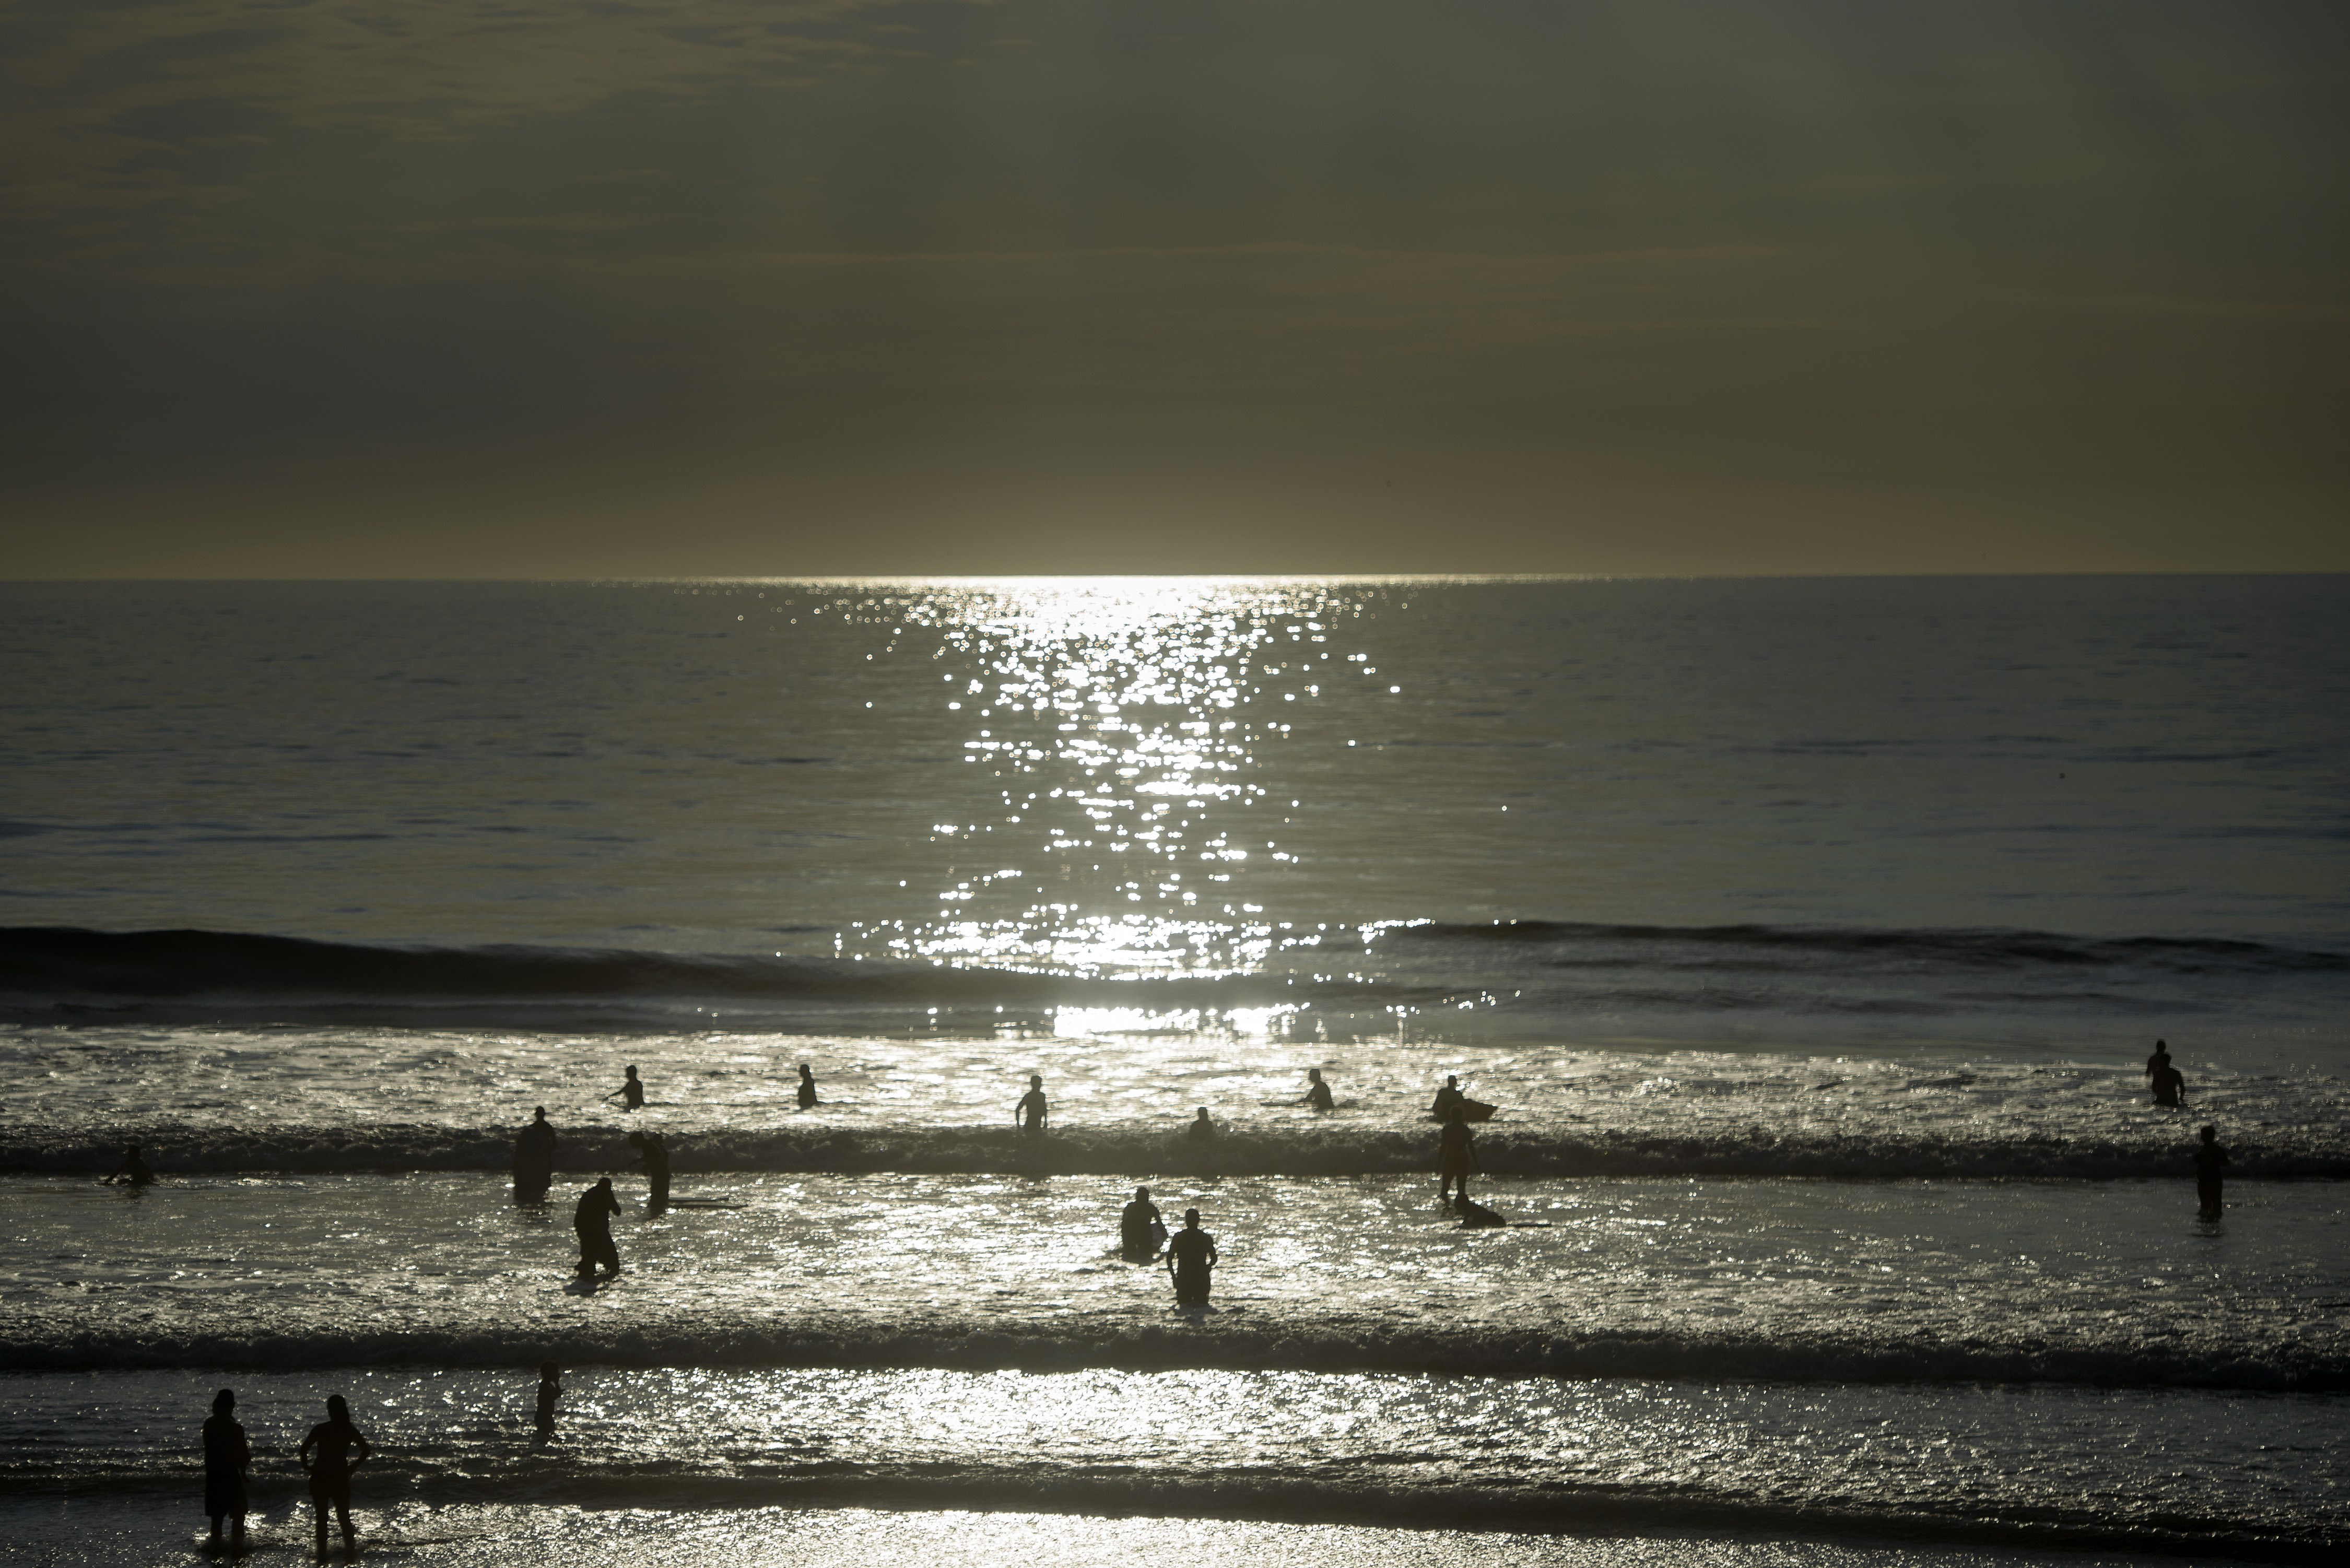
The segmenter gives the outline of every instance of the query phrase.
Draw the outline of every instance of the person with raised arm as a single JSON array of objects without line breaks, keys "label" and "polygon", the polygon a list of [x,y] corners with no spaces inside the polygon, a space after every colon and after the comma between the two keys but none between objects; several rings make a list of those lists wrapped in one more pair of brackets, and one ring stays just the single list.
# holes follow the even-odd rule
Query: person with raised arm
[{"label": "person with raised arm", "polygon": [[645,1089],[635,1064],[627,1064],[624,1069],[625,1077],[623,1085],[602,1097],[608,1102],[616,1098],[623,1101],[623,1110],[629,1112],[640,1110],[645,1103]]}]

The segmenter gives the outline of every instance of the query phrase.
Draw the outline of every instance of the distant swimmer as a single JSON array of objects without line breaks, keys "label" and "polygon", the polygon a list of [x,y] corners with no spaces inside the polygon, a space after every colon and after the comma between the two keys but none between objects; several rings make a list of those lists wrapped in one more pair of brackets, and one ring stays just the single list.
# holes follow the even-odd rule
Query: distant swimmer
[{"label": "distant swimmer", "polygon": [[799,1064],[799,1080],[796,1091],[797,1107],[803,1110],[815,1107],[819,1103],[817,1087],[809,1064],[805,1063]]},{"label": "distant swimmer", "polygon": [[2183,1075],[2166,1058],[2153,1075],[2153,1102],[2157,1106],[2178,1107],[2182,1106],[2185,1085]]},{"label": "distant swimmer", "polygon": [[581,1249],[581,1275],[586,1278],[588,1264],[599,1265],[608,1272],[616,1275],[620,1269],[615,1243],[609,1231],[610,1220],[620,1211],[609,1178],[604,1178],[582,1194],[575,1210],[575,1225]]},{"label": "distant swimmer", "polygon": [[2206,1125],[2200,1130],[2200,1142],[2193,1156],[2196,1172],[2200,1215],[2204,1218],[2218,1218],[2223,1210],[2223,1169],[2230,1162],[2228,1150],[2216,1143],[2216,1126]]},{"label": "distant swimmer", "polygon": [[1440,1136],[1440,1201],[1448,1201],[1457,1182],[1459,1199],[1463,1204],[1469,1200],[1468,1185],[1471,1171],[1482,1168],[1474,1149],[1473,1136],[1456,1104],[1451,1110]]},{"label": "distant swimmer", "polygon": [[514,1168],[515,1200],[520,1204],[545,1201],[553,1177],[556,1135],[547,1120],[544,1106],[536,1107],[533,1121],[525,1127],[516,1141]]},{"label": "distant swimmer", "polygon": [[1047,1101],[1042,1087],[1043,1080],[1040,1075],[1031,1075],[1029,1091],[1019,1100],[1015,1108],[1015,1119],[1027,1135],[1040,1135],[1045,1131],[1048,1113]]},{"label": "distant swimmer", "polygon": [[212,1406],[213,1413],[203,1425],[202,1435],[204,1460],[204,1509],[211,1521],[210,1545],[222,1544],[224,1518],[233,1520],[232,1541],[240,1544],[245,1540],[248,1506],[244,1473],[251,1468],[252,1453],[244,1430],[233,1415],[236,1401],[233,1390],[224,1388],[216,1394]]},{"label": "distant swimmer", "polygon": [[1463,1197],[1455,1207],[1461,1217],[1460,1229],[1505,1228],[1508,1222],[1496,1211]]},{"label": "distant swimmer", "polygon": [[1121,1210],[1119,1227],[1121,1254],[1131,1260],[1149,1261],[1157,1257],[1168,1238],[1160,1211],[1151,1200],[1148,1187],[1137,1187],[1133,1199]]},{"label": "distant swimmer", "polygon": [[372,1454],[371,1447],[352,1423],[346,1400],[339,1394],[328,1399],[328,1420],[311,1428],[298,1449],[299,1462],[309,1477],[309,1490],[317,1511],[316,1536],[317,1554],[323,1556],[328,1549],[328,1510],[332,1506],[338,1517],[346,1553],[355,1552],[355,1533],[350,1516],[350,1478]]},{"label": "distant swimmer", "polygon": [[1304,1102],[1317,1113],[1327,1113],[1333,1109],[1334,1102],[1332,1092],[1323,1078],[1320,1068],[1308,1068],[1307,1073],[1309,1085]]},{"label": "distant swimmer", "polygon": [[1172,1278],[1179,1308],[1206,1307],[1209,1303],[1211,1274],[1220,1259],[1213,1236],[1201,1229],[1201,1215],[1196,1208],[1184,1210],[1183,1228],[1173,1235],[1167,1246],[1168,1270]]},{"label": "distant swimmer", "polygon": [[617,1098],[623,1100],[623,1110],[632,1112],[641,1109],[645,1103],[645,1090],[635,1064],[629,1064],[624,1068],[625,1081],[619,1088],[602,1097],[608,1101]]},{"label": "distant swimmer", "polygon": [[558,1365],[551,1360],[541,1364],[534,1421],[535,1431],[540,1438],[551,1438],[555,1435],[556,1405],[563,1393]]},{"label": "distant swimmer", "polygon": [[670,1154],[663,1135],[631,1132],[627,1140],[639,1150],[635,1159],[642,1167],[649,1179],[648,1209],[656,1211],[666,1209],[670,1203],[671,1178]]},{"label": "distant swimmer", "polygon": [[1431,1106],[1431,1114],[1436,1120],[1444,1121],[1451,1119],[1453,1112],[1462,1105],[1466,1097],[1460,1088],[1458,1075],[1448,1075],[1442,1087],[1438,1091]]},{"label": "distant swimmer", "polygon": [[125,1157],[115,1171],[103,1179],[103,1184],[114,1184],[131,1187],[142,1187],[155,1183],[157,1178],[143,1161],[140,1146],[134,1144],[128,1147]]},{"label": "distant swimmer", "polygon": [[1194,1121],[1188,1127],[1185,1135],[1188,1140],[1195,1142],[1211,1141],[1216,1136],[1216,1127],[1211,1119],[1207,1107],[1198,1107]]}]

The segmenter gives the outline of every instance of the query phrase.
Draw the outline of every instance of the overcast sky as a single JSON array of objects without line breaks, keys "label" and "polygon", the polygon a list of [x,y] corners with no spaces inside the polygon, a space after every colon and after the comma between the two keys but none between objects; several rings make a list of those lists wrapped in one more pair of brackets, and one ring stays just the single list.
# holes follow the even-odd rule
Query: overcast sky
[{"label": "overcast sky", "polygon": [[0,8],[0,576],[401,576],[1090,571],[1745,572],[2350,568],[2350,5],[2004,0],[11,0]]}]

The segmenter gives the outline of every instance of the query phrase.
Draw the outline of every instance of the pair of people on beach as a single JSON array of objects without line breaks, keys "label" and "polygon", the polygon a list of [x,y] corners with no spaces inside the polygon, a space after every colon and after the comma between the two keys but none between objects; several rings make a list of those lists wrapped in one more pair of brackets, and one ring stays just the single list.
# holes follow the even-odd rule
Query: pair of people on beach
[{"label": "pair of people on beach", "polygon": [[[329,1509],[338,1518],[347,1554],[355,1551],[356,1535],[350,1514],[350,1476],[372,1456],[372,1448],[352,1422],[345,1397],[338,1394],[328,1399],[328,1419],[312,1428],[296,1450],[316,1511],[316,1546],[320,1556],[328,1551]],[[248,1506],[246,1477],[252,1463],[251,1447],[243,1426],[234,1418],[234,1391],[224,1388],[214,1397],[212,1415],[202,1428],[205,1470],[204,1508],[211,1520],[211,1543],[221,1544],[224,1521],[234,1524],[230,1541],[240,1544],[245,1540]]]}]

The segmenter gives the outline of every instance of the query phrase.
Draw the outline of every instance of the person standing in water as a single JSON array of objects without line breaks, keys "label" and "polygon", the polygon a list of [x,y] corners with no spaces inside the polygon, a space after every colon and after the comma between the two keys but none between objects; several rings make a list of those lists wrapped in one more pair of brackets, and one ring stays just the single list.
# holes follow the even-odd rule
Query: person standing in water
[{"label": "person standing in water", "polygon": [[556,1405],[563,1393],[557,1363],[547,1361],[541,1364],[539,1383],[537,1386],[534,1427],[536,1436],[544,1440],[555,1436]]},{"label": "person standing in water", "polygon": [[1211,1141],[1216,1136],[1216,1128],[1210,1117],[1207,1106],[1197,1107],[1196,1118],[1187,1128],[1186,1137],[1190,1141],[1200,1142]]},{"label": "person standing in water", "polygon": [[1148,1187],[1138,1187],[1131,1200],[1121,1210],[1119,1227],[1121,1252],[1130,1260],[1148,1261],[1157,1256],[1165,1235],[1160,1211],[1151,1200]]},{"label": "person standing in water", "polygon": [[2228,1150],[2216,1143],[2216,1126],[2207,1125],[2200,1129],[2200,1142],[2193,1155],[2196,1172],[2200,1217],[2211,1220],[2220,1217],[2223,1208],[2223,1169],[2230,1162]]},{"label": "person standing in water", "polygon": [[1436,1094],[1431,1107],[1431,1116],[1440,1121],[1449,1121],[1466,1098],[1460,1087],[1457,1075],[1448,1075],[1443,1085]]},{"label": "person standing in water", "polygon": [[213,1415],[203,1423],[202,1434],[204,1459],[204,1509],[211,1521],[210,1545],[222,1544],[224,1518],[233,1519],[232,1542],[242,1545],[245,1538],[248,1506],[244,1477],[251,1465],[251,1449],[244,1430],[233,1416],[235,1401],[233,1390],[224,1388],[217,1393],[212,1404]]},{"label": "person standing in water", "polygon": [[1042,1135],[1046,1129],[1048,1105],[1042,1088],[1043,1080],[1040,1075],[1031,1075],[1029,1091],[1017,1102],[1014,1119],[1027,1135]]},{"label": "person standing in water", "polygon": [[1171,1276],[1179,1308],[1205,1308],[1209,1303],[1212,1271],[1220,1260],[1213,1236],[1201,1229],[1201,1214],[1196,1208],[1184,1210],[1183,1228],[1170,1240],[1167,1250],[1168,1271]]},{"label": "person standing in water", "polygon": [[654,1212],[665,1210],[670,1202],[671,1182],[670,1156],[663,1135],[631,1132],[627,1140],[639,1150],[636,1158],[647,1175],[649,1182],[648,1210]]},{"label": "person standing in water", "polygon": [[2171,1058],[2165,1040],[2158,1038],[2155,1044],[2154,1052],[2147,1057],[2144,1071],[2150,1084],[2158,1083],[2163,1070],[2168,1067]]},{"label": "person standing in water", "polygon": [[799,1080],[796,1091],[797,1108],[804,1110],[814,1107],[819,1104],[817,1087],[809,1064],[802,1062],[798,1067]]},{"label": "person standing in water", "polygon": [[609,1226],[611,1218],[620,1211],[609,1178],[604,1178],[582,1194],[575,1210],[575,1225],[581,1249],[580,1277],[588,1278],[589,1265],[598,1265],[615,1276],[619,1271],[619,1262]]},{"label": "person standing in water", "polygon": [[128,1147],[124,1159],[113,1173],[104,1179],[102,1184],[114,1184],[133,1187],[142,1187],[155,1183],[156,1178],[141,1158],[141,1147],[133,1143]]},{"label": "person standing in water", "polygon": [[1305,1096],[1305,1104],[1317,1113],[1328,1113],[1333,1109],[1334,1102],[1332,1091],[1324,1080],[1320,1068],[1308,1068],[1307,1073],[1309,1086]]},{"label": "person standing in water", "polygon": [[514,1168],[515,1200],[518,1203],[544,1202],[552,1181],[556,1136],[547,1119],[545,1106],[536,1106],[533,1121],[525,1127],[516,1141]]},{"label": "person standing in water", "polygon": [[619,1088],[603,1097],[608,1101],[616,1098],[622,1099],[624,1111],[632,1112],[641,1109],[645,1103],[645,1088],[638,1075],[638,1069],[633,1064],[624,1067],[625,1080]]},{"label": "person standing in water", "polygon": [[1468,1182],[1471,1170],[1478,1168],[1471,1132],[1457,1104],[1451,1109],[1440,1136],[1440,1201],[1449,1203],[1451,1199],[1453,1187],[1457,1182],[1459,1200],[1464,1204],[1469,1201]]},{"label": "person standing in water", "polygon": [[2158,1106],[2176,1108],[2183,1105],[2184,1076],[2166,1056],[2153,1075],[2153,1103]]},{"label": "person standing in water", "polygon": [[338,1394],[328,1400],[328,1419],[310,1429],[298,1449],[299,1461],[309,1478],[309,1490],[315,1506],[317,1552],[323,1556],[328,1549],[328,1511],[331,1506],[338,1515],[347,1554],[355,1552],[355,1533],[350,1516],[350,1482],[352,1474],[373,1454],[370,1445],[352,1424],[345,1397]]}]

